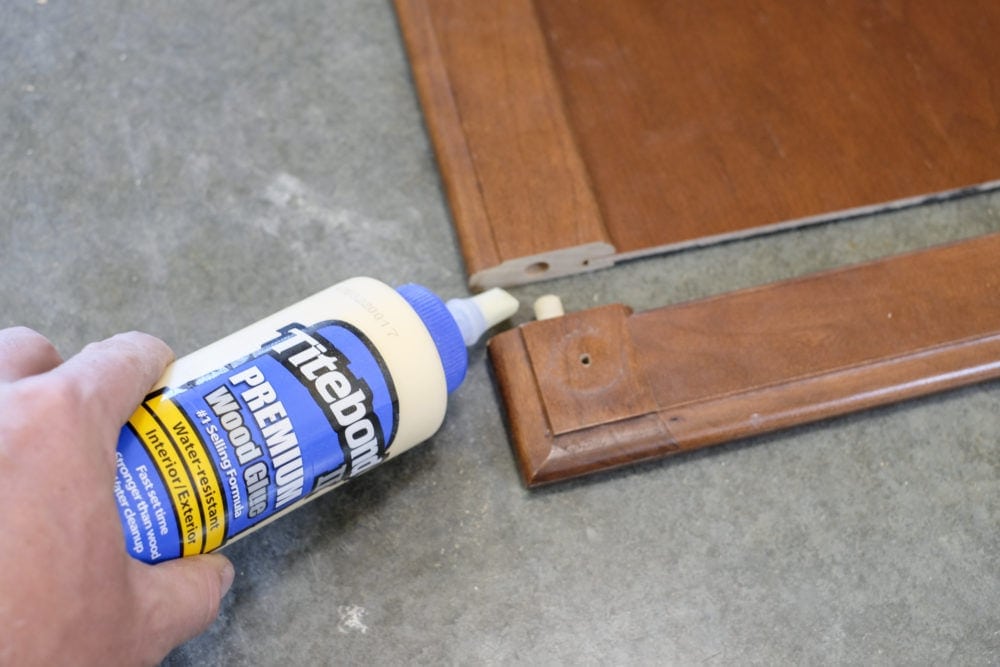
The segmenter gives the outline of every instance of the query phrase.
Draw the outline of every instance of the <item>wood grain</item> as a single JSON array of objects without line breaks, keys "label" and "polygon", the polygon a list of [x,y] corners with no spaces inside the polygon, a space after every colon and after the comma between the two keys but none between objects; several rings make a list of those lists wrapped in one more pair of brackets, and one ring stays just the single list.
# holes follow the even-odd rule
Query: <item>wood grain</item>
[{"label": "wood grain", "polygon": [[527,324],[494,337],[489,344],[490,357],[507,412],[512,440],[525,483],[531,486],[835,416],[1000,376],[1000,233],[968,241],[633,315],[624,305],[612,305]]},{"label": "wood grain", "polygon": [[601,259],[613,253],[563,106],[562,98],[548,60],[545,43],[530,0],[491,2],[397,0],[396,5],[429,129],[436,149],[470,281],[484,285],[498,281],[481,275],[484,271],[515,276],[551,276],[609,264]]},{"label": "wood grain", "polygon": [[920,201],[971,188],[995,186],[1000,178],[1000,39],[1000,3],[985,0],[816,3],[791,0],[664,2],[657,0],[514,0],[492,3],[433,0],[395,0],[424,110],[438,155],[472,284],[477,287],[528,281],[605,265],[618,259]]}]

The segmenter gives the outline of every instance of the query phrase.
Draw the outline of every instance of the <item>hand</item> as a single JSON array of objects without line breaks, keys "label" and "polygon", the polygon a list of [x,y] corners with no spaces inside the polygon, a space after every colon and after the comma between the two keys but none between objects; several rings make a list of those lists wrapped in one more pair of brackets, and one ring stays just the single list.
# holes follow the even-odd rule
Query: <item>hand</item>
[{"label": "hand", "polygon": [[26,328],[0,329],[0,664],[151,664],[161,661],[171,649],[207,629],[218,614],[220,599],[232,583],[234,568],[223,555],[205,555],[151,565],[132,559],[127,553],[114,495],[115,451],[120,429],[173,357],[167,345],[140,332],[124,334],[91,345],[64,363],[47,339]]}]

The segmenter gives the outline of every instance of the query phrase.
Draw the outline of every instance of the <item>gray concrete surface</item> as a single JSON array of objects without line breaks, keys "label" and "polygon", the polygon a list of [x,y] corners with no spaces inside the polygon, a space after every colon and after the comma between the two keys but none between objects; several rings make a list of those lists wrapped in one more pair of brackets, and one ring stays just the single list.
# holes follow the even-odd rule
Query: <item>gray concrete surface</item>
[{"label": "gray concrete surface", "polygon": [[[1000,660],[1000,384],[992,383],[529,493],[519,483],[484,353],[479,347],[443,430],[423,446],[227,549],[239,574],[218,621],[206,634],[171,653],[167,664],[997,664]],[[465,292],[462,266],[390,4],[372,0],[210,3],[17,0],[0,6],[0,324],[24,323],[49,335],[65,355],[120,330],[138,328],[160,335],[181,355],[349,275],[370,274],[392,283],[417,280],[449,296]],[[513,290],[526,304],[542,292],[557,291],[572,310],[619,300],[643,309],[1000,229],[1000,193],[986,195],[630,263],[611,270]]]}]

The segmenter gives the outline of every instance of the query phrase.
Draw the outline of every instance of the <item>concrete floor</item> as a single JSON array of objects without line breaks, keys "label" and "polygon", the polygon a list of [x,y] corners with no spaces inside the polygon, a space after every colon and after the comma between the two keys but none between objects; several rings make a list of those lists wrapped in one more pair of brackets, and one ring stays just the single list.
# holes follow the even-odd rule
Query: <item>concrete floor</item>
[{"label": "concrete floor", "polygon": [[[432,441],[227,549],[239,576],[210,632],[173,652],[167,664],[845,664],[997,664],[1000,660],[1000,385],[996,382],[534,492],[520,485],[482,346],[473,350],[468,381],[452,401],[449,420]],[[365,273],[392,283],[419,281],[446,295],[464,294],[463,269],[390,4],[371,0],[212,3],[21,0],[0,7],[0,324],[24,323],[49,335],[66,356],[96,338],[134,327],[158,334],[181,355],[341,279]],[[1000,193],[984,195],[625,264],[608,271],[512,290],[525,304],[514,322],[525,321],[534,296],[555,290],[571,310],[617,301],[644,309],[1000,229]]]}]

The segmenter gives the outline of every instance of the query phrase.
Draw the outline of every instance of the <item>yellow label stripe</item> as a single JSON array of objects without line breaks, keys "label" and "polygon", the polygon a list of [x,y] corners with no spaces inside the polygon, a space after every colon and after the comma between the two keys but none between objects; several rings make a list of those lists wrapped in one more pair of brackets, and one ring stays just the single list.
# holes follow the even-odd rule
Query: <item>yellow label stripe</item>
[{"label": "yellow label stripe", "polygon": [[172,440],[161,425],[150,412],[145,403],[130,418],[129,423],[139,436],[154,462],[170,494],[174,510],[180,529],[182,544],[182,555],[186,556],[201,553],[203,545],[203,528],[201,514],[192,481]]},{"label": "yellow label stripe", "polygon": [[211,457],[207,452],[205,444],[184,413],[176,404],[161,393],[146,400],[145,406],[157,416],[181,457],[194,484],[201,514],[204,539],[203,552],[211,551],[221,546],[226,534],[227,524],[223,490]]}]

